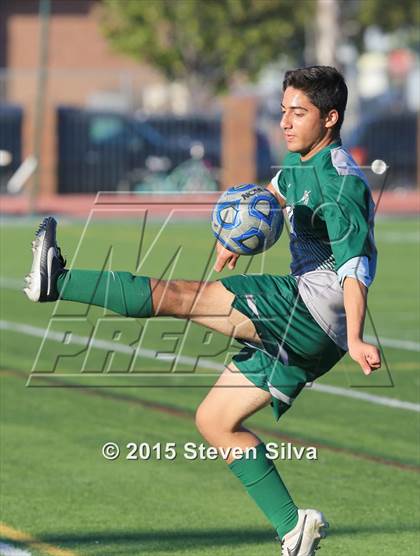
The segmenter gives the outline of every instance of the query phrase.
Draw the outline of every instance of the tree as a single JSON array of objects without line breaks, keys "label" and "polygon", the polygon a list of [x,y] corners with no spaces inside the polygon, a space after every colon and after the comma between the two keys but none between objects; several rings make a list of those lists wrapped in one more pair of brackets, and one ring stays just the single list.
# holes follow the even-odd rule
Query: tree
[{"label": "tree", "polygon": [[227,88],[233,76],[239,73],[249,79],[254,79],[262,68],[268,63],[276,60],[283,54],[288,54],[299,62],[302,58],[305,21],[313,11],[314,2],[310,0],[203,0],[104,0],[103,29],[114,48],[146,62],[159,69],[170,80],[183,80],[192,88],[202,85],[217,91]]},{"label": "tree", "polygon": [[[205,87],[210,92],[226,89],[237,74],[253,81],[265,65],[276,60],[282,55],[288,55],[294,64],[303,66],[305,43],[308,37],[319,40],[315,18],[318,2],[314,0],[103,0],[103,30],[114,49],[146,62],[159,70],[170,80],[183,80],[193,92]],[[336,5],[343,28],[341,37],[346,36],[356,43],[360,51],[363,47],[363,32],[370,25],[377,25],[385,31],[393,31],[399,28],[415,30],[420,20],[420,9],[418,0],[339,0],[325,3]],[[325,33],[331,32],[325,24]]]},{"label": "tree", "polygon": [[399,28],[417,28],[420,23],[420,5],[418,0],[400,0],[400,3],[393,0],[357,0],[359,12],[359,21],[363,26],[376,25],[386,31],[394,31]]}]

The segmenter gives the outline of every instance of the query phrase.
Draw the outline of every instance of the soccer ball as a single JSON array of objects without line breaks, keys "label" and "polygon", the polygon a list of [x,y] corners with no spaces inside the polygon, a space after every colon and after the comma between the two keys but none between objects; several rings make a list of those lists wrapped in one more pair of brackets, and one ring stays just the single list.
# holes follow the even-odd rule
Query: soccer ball
[{"label": "soccer ball", "polygon": [[284,220],[281,207],[274,195],[263,187],[253,184],[245,184],[230,188],[221,195],[213,210],[212,219],[212,229],[215,236],[222,244],[226,248],[232,252],[241,255],[252,255],[263,252],[269,248],[278,240],[283,228]]}]

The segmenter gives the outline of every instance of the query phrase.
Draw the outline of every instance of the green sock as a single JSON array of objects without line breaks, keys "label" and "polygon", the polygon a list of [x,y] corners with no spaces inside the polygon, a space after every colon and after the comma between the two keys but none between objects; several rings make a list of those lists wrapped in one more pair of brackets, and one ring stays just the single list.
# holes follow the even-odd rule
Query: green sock
[{"label": "green sock", "polygon": [[229,466],[232,471],[245,487],[248,493],[253,499],[277,531],[280,539],[297,525],[298,517],[297,508],[275,467],[272,461],[267,458],[265,445],[261,443],[256,447],[257,457],[247,459],[245,456],[232,462]]},{"label": "green sock", "polygon": [[152,297],[149,278],[141,276],[135,276],[128,272],[118,272],[83,270],[70,270],[60,275],[57,280],[57,289],[61,299],[104,307],[127,317],[149,317],[153,315]]}]

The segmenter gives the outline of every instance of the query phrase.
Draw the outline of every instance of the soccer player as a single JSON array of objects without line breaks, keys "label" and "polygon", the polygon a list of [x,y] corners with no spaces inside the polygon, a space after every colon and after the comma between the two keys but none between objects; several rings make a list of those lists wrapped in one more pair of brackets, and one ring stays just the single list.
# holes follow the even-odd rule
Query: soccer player
[{"label": "soccer player", "polygon": [[[123,272],[67,269],[56,242],[56,221],[52,218],[45,218],[33,241],[33,262],[25,291],[30,300],[44,302],[60,299],[102,306],[128,317],[148,317],[171,316],[190,320],[240,340],[245,346],[224,371],[196,411],[196,425],[209,444],[219,448],[255,448],[256,458],[228,458],[227,463],[276,530],[285,556],[313,556],[328,525],[321,511],[297,508],[272,461],[267,456],[264,443],[242,424],[245,419],[270,403],[277,421],[290,406],[305,385],[330,370],[347,351],[367,375],[381,366],[379,349],[363,340],[367,290],[375,275],[376,257],[373,230],[374,206],[366,179],[339,139],[347,100],[347,87],[341,74],[332,67],[314,66],[286,72],[284,77],[281,125],[289,151],[280,170],[268,187],[287,211],[290,224],[291,273],[287,276],[271,275],[235,275],[212,282],[173,280],[165,281]],[[233,271],[238,257],[218,244],[215,271],[221,271],[226,265]]]}]

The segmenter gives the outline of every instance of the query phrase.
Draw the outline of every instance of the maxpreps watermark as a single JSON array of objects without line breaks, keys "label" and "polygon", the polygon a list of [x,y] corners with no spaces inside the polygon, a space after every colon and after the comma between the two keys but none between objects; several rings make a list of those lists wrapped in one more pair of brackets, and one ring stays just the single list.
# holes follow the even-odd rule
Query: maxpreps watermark
[{"label": "maxpreps watermark", "polygon": [[[124,459],[130,461],[148,461],[153,460],[158,461],[162,460],[171,461],[176,460],[180,455],[183,459],[192,461],[199,460],[204,461],[222,459],[226,461],[230,458],[237,459],[241,458],[250,459],[257,459],[257,453],[256,446],[244,449],[237,447],[227,448],[206,446],[204,443],[186,442],[179,448],[175,442],[159,443],[152,444],[145,442],[138,443],[130,442],[121,447],[117,442],[107,442],[102,447],[101,452],[103,457],[108,460]],[[316,447],[310,446],[295,446],[289,442],[274,443],[270,442],[265,445],[267,459],[274,460],[318,460],[318,452]]]}]

